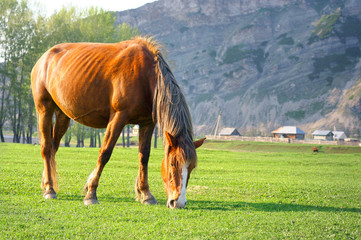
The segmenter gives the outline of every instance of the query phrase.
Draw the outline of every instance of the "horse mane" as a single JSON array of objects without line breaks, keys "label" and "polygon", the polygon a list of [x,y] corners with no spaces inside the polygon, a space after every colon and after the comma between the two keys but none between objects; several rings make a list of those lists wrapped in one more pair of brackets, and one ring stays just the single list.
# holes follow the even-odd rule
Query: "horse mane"
[{"label": "horse mane", "polygon": [[165,61],[161,53],[158,54],[157,65],[158,79],[155,91],[153,106],[153,119],[156,114],[156,118],[163,132],[165,131],[169,132],[172,136],[176,137],[183,136],[189,136],[193,141],[193,129],[192,125],[191,116],[184,96],[175,78],[168,65]]},{"label": "horse mane", "polygon": [[146,38],[138,37],[136,39],[144,43],[152,54],[156,62],[157,83],[154,92],[153,107],[152,114],[154,122],[158,121],[159,127],[164,134],[165,130],[180,141],[178,143],[184,152],[185,158],[194,162],[197,160],[193,142],[193,127],[190,112],[183,94],[169,66],[163,57],[159,49],[160,45],[151,38]]}]

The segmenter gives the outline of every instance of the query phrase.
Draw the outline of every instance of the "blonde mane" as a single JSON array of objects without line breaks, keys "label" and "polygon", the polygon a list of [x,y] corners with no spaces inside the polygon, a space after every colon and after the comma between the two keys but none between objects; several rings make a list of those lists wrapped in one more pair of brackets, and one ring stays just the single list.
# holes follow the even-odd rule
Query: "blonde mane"
[{"label": "blonde mane", "polygon": [[179,145],[184,151],[185,158],[190,160],[196,161],[196,155],[193,142],[193,129],[191,115],[184,96],[169,66],[164,59],[160,49],[161,45],[152,38],[138,37],[134,38],[134,39],[145,45],[154,57],[156,64],[157,83],[154,91],[153,108],[152,114],[154,122],[158,121],[160,131],[164,132],[166,131],[176,138],[180,139]]},{"label": "blonde mane", "polygon": [[140,44],[144,45],[149,51],[153,56],[155,60],[160,52],[160,50],[163,46],[159,43],[152,37],[137,36],[133,38],[132,39],[132,40],[137,42]]},{"label": "blonde mane", "polygon": [[160,49],[162,46],[151,37],[144,37],[138,36],[133,39],[146,47],[153,56],[156,62],[157,83],[154,91],[153,108],[152,114],[154,122],[158,121],[160,131],[164,133],[166,131],[176,138],[181,139],[180,146],[184,151],[185,158],[190,160],[196,161],[196,155],[193,142],[193,129],[191,115],[184,96],[168,64],[164,59]]}]

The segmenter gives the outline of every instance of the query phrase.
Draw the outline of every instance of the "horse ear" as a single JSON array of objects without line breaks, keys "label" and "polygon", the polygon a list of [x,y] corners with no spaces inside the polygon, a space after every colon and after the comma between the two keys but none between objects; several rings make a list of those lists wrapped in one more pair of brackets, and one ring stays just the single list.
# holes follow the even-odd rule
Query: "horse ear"
[{"label": "horse ear", "polygon": [[166,131],[165,130],[164,135],[165,136],[167,143],[170,145],[168,146],[175,147],[176,145],[176,138]]},{"label": "horse ear", "polygon": [[206,138],[201,138],[203,139],[200,139],[196,141],[194,141],[194,145],[196,149],[197,148],[201,146],[202,146]]}]

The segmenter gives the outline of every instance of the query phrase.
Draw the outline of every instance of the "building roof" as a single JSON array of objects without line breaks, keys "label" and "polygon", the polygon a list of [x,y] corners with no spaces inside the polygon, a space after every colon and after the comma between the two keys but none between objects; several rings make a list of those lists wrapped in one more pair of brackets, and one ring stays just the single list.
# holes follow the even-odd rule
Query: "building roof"
[{"label": "building roof", "polygon": [[333,133],[335,138],[338,139],[342,139],[347,138],[344,132],[342,131],[335,131],[331,132]]},{"label": "building roof", "polygon": [[240,135],[236,128],[224,128],[220,131],[219,135]]},{"label": "building roof", "polygon": [[282,127],[281,127],[273,131],[272,132],[272,133],[277,134],[304,134],[306,133],[297,127],[295,126],[284,126]]},{"label": "building roof", "polygon": [[322,136],[326,136],[330,134],[330,133],[333,134],[331,131],[327,130],[316,130],[311,134],[313,135]]}]

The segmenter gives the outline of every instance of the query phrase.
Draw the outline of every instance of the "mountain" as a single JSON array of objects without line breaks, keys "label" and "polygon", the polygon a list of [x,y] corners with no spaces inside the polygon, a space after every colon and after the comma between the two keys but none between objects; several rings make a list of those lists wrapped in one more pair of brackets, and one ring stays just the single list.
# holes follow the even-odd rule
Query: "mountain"
[{"label": "mountain", "polygon": [[138,28],[144,34],[152,35],[166,47],[168,60],[171,64],[173,71],[186,96],[198,134],[208,133],[215,124],[219,112],[222,111],[222,126],[238,128],[242,134],[254,134],[269,135],[271,131],[282,125],[298,125],[310,128],[303,131],[312,132],[314,127],[332,129],[334,125],[330,125],[328,120],[339,108],[351,109],[337,116],[337,129],[360,136],[359,128],[361,119],[361,108],[350,104],[341,104],[347,97],[346,92],[356,86],[361,76],[361,5],[358,0],[168,0],[159,0],[134,10],[117,12],[117,23],[126,22]]},{"label": "mountain", "polygon": [[[361,77],[353,86],[346,90],[342,91],[338,89],[334,89],[331,93],[329,97],[328,101],[336,105],[336,108],[331,112],[326,115],[326,117],[320,119],[315,122],[311,123],[304,124],[303,127],[312,129],[316,129],[325,128],[327,125],[329,130],[340,129],[347,129],[349,135],[354,136],[360,136],[361,126]],[[337,100],[337,102],[334,101]]]}]

